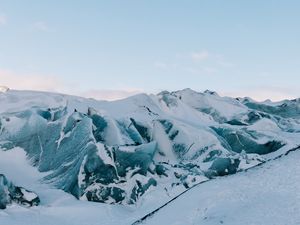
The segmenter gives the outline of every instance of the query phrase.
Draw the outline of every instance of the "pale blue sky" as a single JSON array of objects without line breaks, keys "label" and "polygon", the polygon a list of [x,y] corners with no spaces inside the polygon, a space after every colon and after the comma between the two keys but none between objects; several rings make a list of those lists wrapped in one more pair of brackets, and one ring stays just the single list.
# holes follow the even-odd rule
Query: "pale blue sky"
[{"label": "pale blue sky", "polygon": [[[0,0],[0,83],[19,89],[37,89],[57,91],[88,96],[103,96],[101,90],[106,90],[105,94],[125,95],[139,91],[154,93],[165,89],[174,90],[188,87],[199,91],[207,89],[216,90],[222,94],[237,95],[249,95],[257,99],[270,98],[277,99],[291,97],[300,97],[300,1],[294,0],[253,0],[249,1],[235,0],[190,0],[186,1],[138,0],[125,1],[77,0],[25,0]],[[112,92],[119,89],[119,93]]]}]

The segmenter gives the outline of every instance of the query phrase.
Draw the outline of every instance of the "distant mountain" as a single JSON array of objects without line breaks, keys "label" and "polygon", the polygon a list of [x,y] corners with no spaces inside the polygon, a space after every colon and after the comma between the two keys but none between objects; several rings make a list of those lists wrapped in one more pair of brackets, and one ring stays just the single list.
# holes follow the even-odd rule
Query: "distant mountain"
[{"label": "distant mountain", "polygon": [[198,183],[220,176],[233,174],[279,156],[300,144],[300,99],[277,102],[257,102],[249,98],[238,98],[222,97],[212,91],[198,92],[188,89],[172,92],[165,91],[155,95],[140,94],[126,99],[110,102],[52,93],[8,90],[0,91],[0,149],[5,152],[18,148],[23,148],[31,164],[44,174],[41,182],[48,183],[73,195],[78,199],[106,203],[134,204],[138,202],[150,191],[157,193],[169,199]]}]

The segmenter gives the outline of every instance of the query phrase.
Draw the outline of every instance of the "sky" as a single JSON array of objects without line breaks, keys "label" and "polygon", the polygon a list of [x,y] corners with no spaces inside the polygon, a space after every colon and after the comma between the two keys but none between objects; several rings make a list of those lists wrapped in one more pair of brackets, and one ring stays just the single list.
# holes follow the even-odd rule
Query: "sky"
[{"label": "sky", "polygon": [[59,1],[47,0],[0,0],[0,84],[15,89],[22,89],[51,91],[110,100],[126,97],[140,92],[155,93],[165,90],[172,91],[187,88],[191,88],[198,91],[213,90],[222,95],[237,96],[249,96],[257,100],[269,99],[277,100],[300,97],[300,0],[253,0],[249,1],[233,0],[127,0],[109,0],[63,0]]}]

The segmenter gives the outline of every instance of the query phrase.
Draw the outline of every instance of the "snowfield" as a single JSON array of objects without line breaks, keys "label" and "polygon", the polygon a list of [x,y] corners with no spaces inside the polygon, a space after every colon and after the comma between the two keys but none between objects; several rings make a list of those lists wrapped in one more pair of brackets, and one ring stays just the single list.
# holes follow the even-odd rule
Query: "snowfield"
[{"label": "snowfield", "polygon": [[[0,213],[0,225],[66,225],[169,224],[173,225],[212,224],[279,224],[300,224],[300,162],[300,99],[286,100],[279,102],[257,102],[248,98],[237,98],[221,97],[217,93],[209,91],[201,93],[188,89],[172,92],[162,92],[156,95],[141,94],[121,100],[110,102],[52,93],[6,90],[0,92],[0,173],[10,181],[0,183],[0,206],[4,208]],[[40,199],[32,207],[26,206],[19,201],[6,201],[3,196],[8,196],[8,189],[13,192],[16,188],[26,200]]]},{"label": "snowfield", "polygon": [[177,225],[188,224],[214,225],[219,224],[242,225],[265,225],[300,224],[300,194],[299,190],[300,180],[300,149],[282,158],[268,162],[261,166],[230,176],[216,179],[202,184],[189,191],[178,198],[152,216],[145,220],[144,224],[150,225],[163,224]]}]

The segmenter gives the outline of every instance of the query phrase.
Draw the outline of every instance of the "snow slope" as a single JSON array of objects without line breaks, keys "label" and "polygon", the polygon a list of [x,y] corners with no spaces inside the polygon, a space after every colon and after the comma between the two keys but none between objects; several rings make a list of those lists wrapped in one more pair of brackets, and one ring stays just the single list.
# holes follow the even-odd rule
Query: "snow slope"
[{"label": "snow slope", "polygon": [[159,211],[143,223],[148,225],[165,224],[173,225],[192,224],[214,225],[219,224],[242,225],[267,225],[300,224],[300,194],[299,190],[300,178],[300,166],[299,162],[300,156],[300,149],[282,158],[268,162],[262,166],[227,177],[219,178],[202,184],[186,193]]}]

